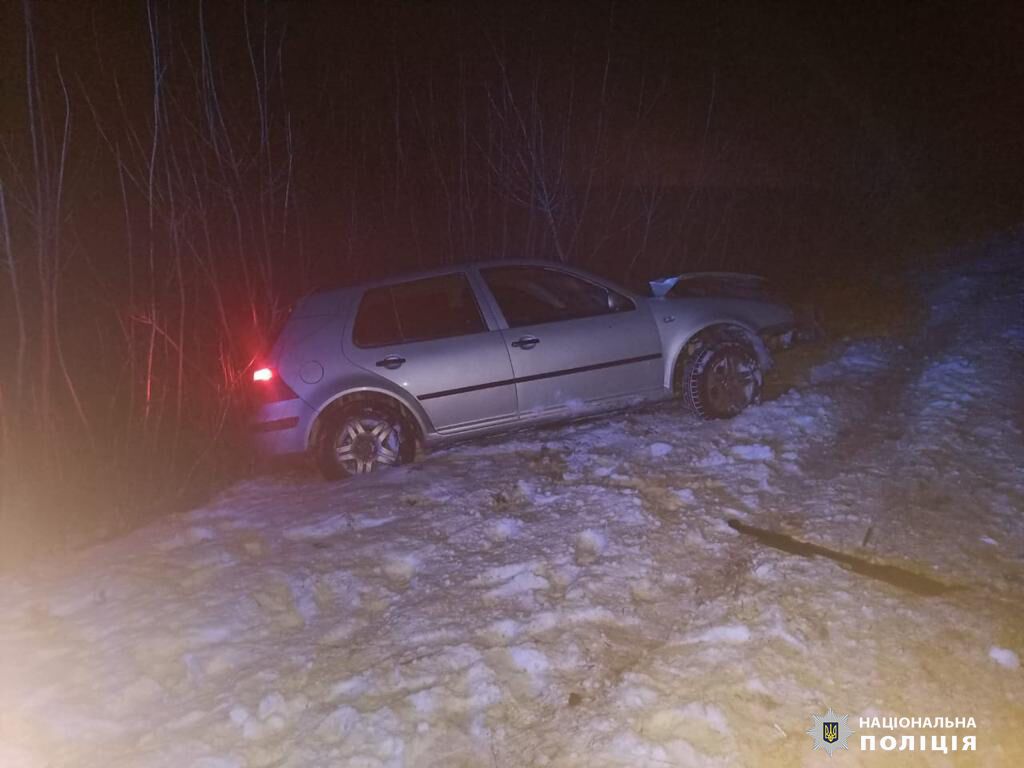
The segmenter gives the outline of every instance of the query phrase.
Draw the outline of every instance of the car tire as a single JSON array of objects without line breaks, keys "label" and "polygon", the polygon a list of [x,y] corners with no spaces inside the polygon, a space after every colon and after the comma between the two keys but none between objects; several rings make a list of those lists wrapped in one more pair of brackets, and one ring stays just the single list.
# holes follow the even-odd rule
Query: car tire
[{"label": "car tire", "polygon": [[330,416],[321,431],[316,449],[317,466],[327,480],[339,480],[354,475],[378,471],[412,461],[415,453],[415,441],[411,429],[398,409],[375,403],[357,402],[339,408]]},{"label": "car tire", "polygon": [[685,365],[680,382],[685,403],[694,412],[703,419],[725,419],[734,417],[750,405],[760,401],[763,379],[763,374],[756,354],[750,346],[740,341],[726,340],[712,343],[698,351]]}]

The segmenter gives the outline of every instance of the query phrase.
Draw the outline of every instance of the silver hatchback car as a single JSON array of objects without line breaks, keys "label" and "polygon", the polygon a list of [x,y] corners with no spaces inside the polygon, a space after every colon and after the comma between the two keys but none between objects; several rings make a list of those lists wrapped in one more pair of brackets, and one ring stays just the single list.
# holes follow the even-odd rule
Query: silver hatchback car
[{"label": "silver hatchback car", "polygon": [[652,296],[642,296],[581,270],[545,262],[507,261],[452,266],[309,295],[296,305],[269,355],[252,373],[258,404],[253,425],[258,450],[265,455],[312,454],[324,476],[332,480],[412,461],[418,449],[462,438],[678,396],[702,418],[729,418],[758,400],[771,349],[787,345],[794,335],[794,312],[760,290],[759,278],[711,273],[687,275],[651,283]]}]

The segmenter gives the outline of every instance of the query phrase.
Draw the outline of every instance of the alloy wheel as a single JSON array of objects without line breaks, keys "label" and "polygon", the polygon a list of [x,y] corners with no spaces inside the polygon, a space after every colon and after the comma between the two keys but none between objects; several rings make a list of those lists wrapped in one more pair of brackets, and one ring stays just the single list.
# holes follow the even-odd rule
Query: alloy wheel
[{"label": "alloy wheel", "polygon": [[756,372],[756,364],[742,356],[730,350],[714,361],[707,373],[707,396],[715,412],[736,415],[752,402],[757,389]]},{"label": "alloy wheel", "polygon": [[384,417],[374,414],[364,414],[345,421],[338,433],[334,448],[338,463],[350,474],[358,474],[367,473],[399,464],[401,438],[400,427]]}]

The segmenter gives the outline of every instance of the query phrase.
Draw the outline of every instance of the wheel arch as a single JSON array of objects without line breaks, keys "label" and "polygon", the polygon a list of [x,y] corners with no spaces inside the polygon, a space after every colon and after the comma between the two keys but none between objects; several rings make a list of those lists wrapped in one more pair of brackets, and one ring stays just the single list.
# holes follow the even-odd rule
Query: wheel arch
[{"label": "wheel arch", "polygon": [[671,378],[668,384],[674,393],[681,393],[681,377],[686,364],[710,344],[722,341],[738,341],[749,345],[755,353],[762,371],[766,371],[771,368],[772,360],[770,352],[758,334],[752,329],[738,322],[729,320],[709,323],[689,335],[675,350],[672,365],[668,368]]},{"label": "wheel arch", "polygon": [[418,412],[393,393],[386,390],[370,387],[358,387],[339,392],[326,402],[319,410],[313,420],[306,438],[306,449],[314,449],[324,426],[333,414],[355,402],[378,403],[385,407],[397,409],[406,423],[411,427],[413,435],[417,443],[422,444],[431,427]]}]

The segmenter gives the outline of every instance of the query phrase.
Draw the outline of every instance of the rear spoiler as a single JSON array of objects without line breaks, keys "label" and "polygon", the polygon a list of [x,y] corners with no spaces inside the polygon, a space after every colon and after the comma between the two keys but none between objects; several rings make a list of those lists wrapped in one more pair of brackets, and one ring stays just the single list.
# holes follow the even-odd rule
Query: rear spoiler
[{"label": "rear spoiler", "polygon": [[726,272],[694,272],[692,273],[682,273],[678,275],[649,281],[649,285],[653,296],[657,298],[665,296],[679,283],[690,281],[700,281],[715,282],[725,285],[743,286],[749,289],[756,288],[763,288],[767,282],[765,278],[757,275]]}]

